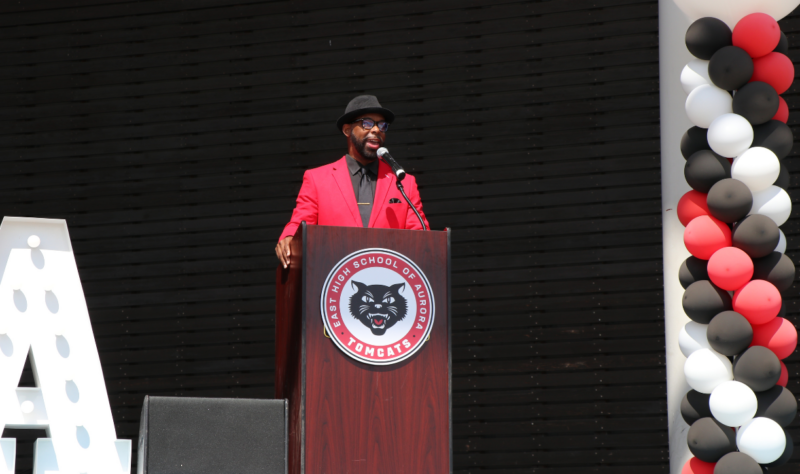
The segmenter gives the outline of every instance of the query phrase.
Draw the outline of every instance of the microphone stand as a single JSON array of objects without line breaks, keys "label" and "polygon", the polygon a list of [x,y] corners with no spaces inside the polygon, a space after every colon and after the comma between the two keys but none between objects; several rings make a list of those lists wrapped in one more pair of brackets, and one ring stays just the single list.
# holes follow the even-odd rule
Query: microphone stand
[{"label": "microphone stand", "polygon": [[383,159],[386,164],[389,165],[396,177],[396,185],[408,204],[414,211],[422,226],[423,230],[427,230],[425,223],[415,206],[408,197],[401,182],[405,178],[406,173],[388,152],[385,148],[379,148],[378,153],[379,157]]},{"label": "microphone stand", "polygon": [[401,193],[409,205],[414,211],[420,222],[424,231],[428,230],[427,229],[423,219],[417,210],[415,206],[410,200],[406,194],[403,186],[400,180],[396,180],[396,185],[398,189]]}]

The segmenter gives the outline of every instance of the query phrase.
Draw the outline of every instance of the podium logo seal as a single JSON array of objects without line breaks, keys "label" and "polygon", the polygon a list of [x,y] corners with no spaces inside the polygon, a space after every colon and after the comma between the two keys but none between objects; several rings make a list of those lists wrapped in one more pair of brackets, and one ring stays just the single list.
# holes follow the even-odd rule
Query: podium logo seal
[{"label": "podium logo seal", "polygon": [[395,251],[379,248],[358,250],[339,261],[329,273],[323,286],[320,303],[323,323],[333,342],[350,357],[361,362],[374,365],[389,365],[405,360],[420,349],[429,335],[434,322],[435,308],[433,293],[427,278],[417,265],[407,257]]}]

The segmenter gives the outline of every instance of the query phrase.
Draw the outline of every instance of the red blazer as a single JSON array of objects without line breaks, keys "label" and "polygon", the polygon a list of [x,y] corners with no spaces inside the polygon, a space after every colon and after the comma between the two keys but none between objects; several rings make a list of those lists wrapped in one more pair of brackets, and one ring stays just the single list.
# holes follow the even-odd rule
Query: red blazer
[{"label": "red blazer", "polygon": [[[279,239],[283,240],[286,236],[293,236],[302,221],[312,225],[344,226],[363,227],[345,157],[326,166],[308,170],[304,174],[303,181],[290,222],[286,225]],[[395,185],[396,177],[388,164],[380,160],[374,202],[368,228],[418,229],[422,229],[420,222]],[[407,195],[425,221],[426,227],[431,228],[422,210],[420,197],[414,177],[407,174],[403,184]]]}]

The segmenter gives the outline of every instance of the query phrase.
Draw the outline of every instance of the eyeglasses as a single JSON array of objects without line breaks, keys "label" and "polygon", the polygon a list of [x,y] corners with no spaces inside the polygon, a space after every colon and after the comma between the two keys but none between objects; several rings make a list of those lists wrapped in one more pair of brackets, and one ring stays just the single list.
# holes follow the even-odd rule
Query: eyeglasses
[{"label": "eyeglasses", "polygon": [[377,124],[380,131],[385,133],[388,129],[390,124],[386,121],[375,122],[373,119],[365,118],[354,120],[354,122],[361,122],[361,127],[366,130],[370,130]]}]

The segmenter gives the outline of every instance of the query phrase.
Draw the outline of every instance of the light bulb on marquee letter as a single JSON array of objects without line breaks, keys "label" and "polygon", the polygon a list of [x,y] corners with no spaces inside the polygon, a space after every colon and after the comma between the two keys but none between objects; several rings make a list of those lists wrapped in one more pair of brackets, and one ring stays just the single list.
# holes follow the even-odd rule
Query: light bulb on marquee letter
[{"label": "light bulb on marquee letter", "polygon": [[[117,439],[97,349],[65,220],[5,217],[0,227],[0,268],[4,268],[0,285],[0,338],[0,431],[6,427],[18,429],[45,429],[49,437],[36,440],[33,474],[129,474],[131,462],[131,441]],[[16,439],[2,438],[0,442],[0,474],[14,474]],[[38,387],[17,387],[27,357],[29,357]]]}]

